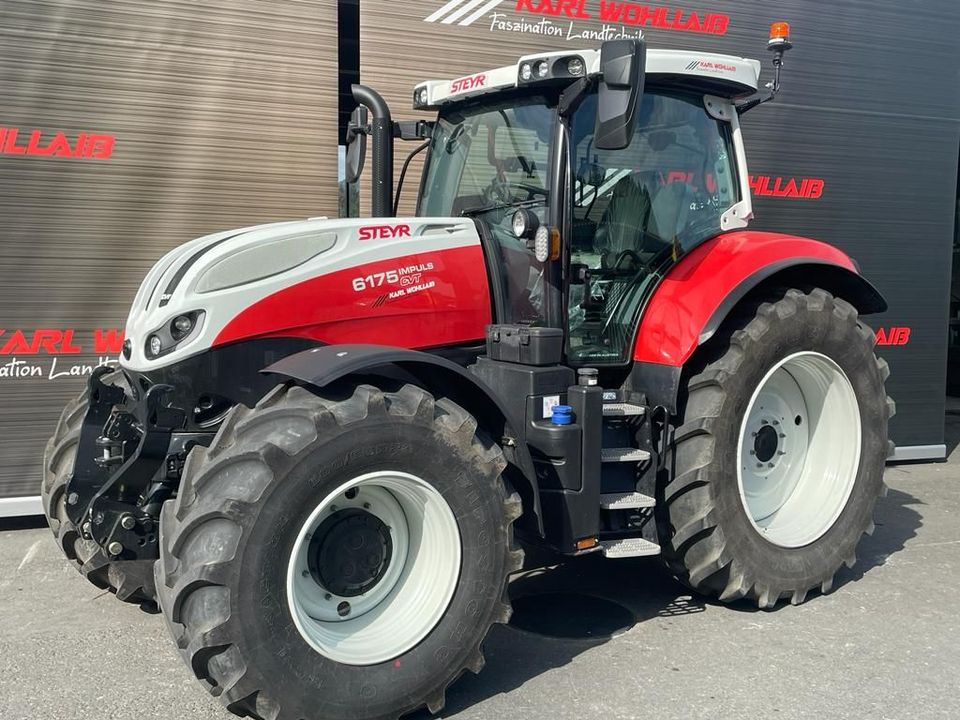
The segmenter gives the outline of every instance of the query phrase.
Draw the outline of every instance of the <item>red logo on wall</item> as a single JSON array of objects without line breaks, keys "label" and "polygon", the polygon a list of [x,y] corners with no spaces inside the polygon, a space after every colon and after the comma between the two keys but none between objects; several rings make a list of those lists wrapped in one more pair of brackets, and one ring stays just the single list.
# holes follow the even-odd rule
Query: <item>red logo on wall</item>
[{"label": "red logo on wall", "polygon": [[61,131],[50,134],[38,129],[26,130],[15,128],[0,127],[0,154],[92,159],[105,160],[112,155],[115,143],[115,137],[110,135],[79,132],[73,140]]},{"label": "red logo on wall", "polygon": [[911,331],[911,327],[891,327],[888,329],[881,328],[876,331],[876,343],[878,346],[901,345],[905,345],[909,342]]},{"label": "red logo on wall", "polygon": [[0,355],[32,355],[45,354],[49,355],[78,354],[88,351],[98,354],[120,354],[125,336],[123,330],[98,328],[93,330],[93,339],[92,348],[83,348],[75,342],[76,330],[47,328],[29,330],[21,329],[7,330],[0,327]]},{"label": "red logo on wall", "polygon": [[[78,331],[72,328],[6,329],[0,327],[0,382],[36,379],[55,380],[88,377],[98,365],[108,364],[120,353],[124,340],[124,330],[98,328],[92,330],[92,344],[85,344],[77,335],[89,336],[88,331]],[[77,357],[91,352],[98,354],[96,359]]]},{"label": "red logo on wall", "polygon": [[758,175],[749,177],[750,188],[754,196],[763,196],[810,199],[817,199],[822,196],[824,188],[824,180],[817,178],[794,178],[775,176]]},{"label": "red logo on wall", "polygon": [[595,15],[586,8],[586,0],[516,0],[515,11],[520,12],[529,12],[546,16],[563,17],[584,20],[596,19],[602,22],[699,33],[716,34],[725,34],[728,28],[730,19],[728,15],[717,13],[702,13],[669,7],[630,2],[619,2],[612,0],[599,0]]},{"label": "red logo on wall", "polygon": [[[672,7],[614,0],[514,0],[514,12],[521,14],[518,19],[505,12],[496,12],[507,0],[447,0],[435,11],[424,18],[424,22],[448,25],[468,26],[485,17],[490,23],[489,29],[515,33],[523,33],[567,39],[602,40],[626,37],[615,25],[722,35],[727,32],[730,22],[729,14],[686,10]],[[576,22],[592,20],[604,24],[592,27],[576,26]],[[530,20],[523,13],[541,16],[539,22]]]}]

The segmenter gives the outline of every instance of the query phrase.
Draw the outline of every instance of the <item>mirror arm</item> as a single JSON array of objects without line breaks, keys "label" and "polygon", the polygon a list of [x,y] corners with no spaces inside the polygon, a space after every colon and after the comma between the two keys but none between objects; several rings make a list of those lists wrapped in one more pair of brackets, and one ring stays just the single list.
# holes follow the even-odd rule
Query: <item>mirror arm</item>
[{"label": "mirror arm", "polygon": [[432,137],[435,125],[435,121],[419,120],[406,120],[393,122],[393,136],[398,139],[405,141],[422,140],[426,140]]},{"label": "mirror arm", "polygon": [[739,116],[759,105],[773,100],[780,91],[780,74],[783,63],[783,56],[785,51],[791,47],[789,43],[774,49],[774,56],[772,61],[774,66],[774,79],[766,83],[764,90],[760,90],[752,95],[748,96],[741,101],[735,103],[735,107]]},{"label": "mirror arm", "polygon": [[594,87],[596,83],[596,77],[590,76],[580,78],[562,91],[558,105],[558,113],[561,118],[568,118],[573,114],[588,94]]},{"label": "mirror arm", "polygon": [[398,179],[395,197],[393,207],[393,216],[397,216],[405,175],[412,160],[415,156],[430,146],[431,140],[428,139],[418,146],[409,153],[404,162]]},{"label": "mirror arm", "polygon": [[770,90],[764,90],[748,96],[741,101],[736,102],[734,106],[738,114],[742,115],[757,106],[774,99],[775,93]]}]

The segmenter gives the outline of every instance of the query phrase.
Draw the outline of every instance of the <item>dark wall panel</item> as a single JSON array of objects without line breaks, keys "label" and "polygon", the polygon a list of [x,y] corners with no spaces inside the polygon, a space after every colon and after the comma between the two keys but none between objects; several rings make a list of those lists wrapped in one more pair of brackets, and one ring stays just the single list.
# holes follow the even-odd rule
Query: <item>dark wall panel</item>
[{"label": "dark wall panel", "polygon": [[[942,443],[948,293],[960,132],[960,64],[956,60],[955,37],[960,25],[960,4],[954,0],[928,0],[908,3],[885,0],[786,0],[777,4],[755,0],[704,0],[695,4],[624,3],[589,0],[570,6],[590,19],[568,17],[561,10],[570,3],[535,0],[414,0],[401,4],[366,1],[361,6],[361,74],[364,81],[384,91],[397,116],[408,115],[412,88],[419,80],[459,76],[514,62],[518,56],[539,50],[599,46],[600,37],[643,30],[650,46],[721,52],[762,59],[765,81],[772,75],[766,45],[768,26],[774,19],[790,21],[795,46],[786,57],[783,92],[776,102],[753,110],[743,118],[750,171],[763,194],[755,194],[755,228],[774,229],[829,241],[851,253],[890,302],[889,312],[869,319],[871,326],[907,344],[880,347],[893,372],[888,388],[900,408],[891,428],[897,445],[938,445]],[[633,6],[632,17],[644,18],[640,26],[600,20],[601,5]],[[770,192],[779,177],[782,188],[792,179],[807,188],[822,188],[808,197],[773,197]],[[667,28],[670,24],[698,26],[703,32]]]},{"label": "dark wall panel", "polygon": [[[4,0],[0,5],[0,423],[0,497],[37,495],[41,451],[65,402],[83,387],[83,378],[60,373],[87,373],[100,357],[117,356],[117,342],[95,346],[94,332],[122,329],[129,304],[144,273],[165,251],[198,235],[259,222],[337,213],[337,57],[335,0],[262,3],[228,0],[189,2],[169,0]],[[82,134],[105,135],[88,148],[83,140],[78,158],[75,145]],[[46,344],[38,343],[38,330],[51,330]]]}]

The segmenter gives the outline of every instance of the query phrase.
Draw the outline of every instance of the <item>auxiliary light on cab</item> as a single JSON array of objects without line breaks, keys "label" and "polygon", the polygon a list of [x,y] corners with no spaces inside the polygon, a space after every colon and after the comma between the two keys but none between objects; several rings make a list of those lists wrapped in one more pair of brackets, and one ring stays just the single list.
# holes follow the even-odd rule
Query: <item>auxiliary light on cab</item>
[{"label": "auxiliary light on cab", "polygon": [[553,55],[555,56],[522,58],[518,65],[518,82],[526,83],[546,81],[551,82],[567,82],[571,79],[585,76],[587,72],[587,63],[582,55]]},{"label": "auxiliary light on cab", "polygon": [[526,208],[519,208],[514,214],[511,220],[511,226],[513,231],[517,238],[528,238],[533,237],[539,226],[539,220],[536,215]]},{"label": "auxiliary light on cab", "polygon": [[548,227],[544,225],[539,227],[536,232],[534,238],[534,249],[535,257],[538,262],[546,262],[550,256],[550,231]]}]

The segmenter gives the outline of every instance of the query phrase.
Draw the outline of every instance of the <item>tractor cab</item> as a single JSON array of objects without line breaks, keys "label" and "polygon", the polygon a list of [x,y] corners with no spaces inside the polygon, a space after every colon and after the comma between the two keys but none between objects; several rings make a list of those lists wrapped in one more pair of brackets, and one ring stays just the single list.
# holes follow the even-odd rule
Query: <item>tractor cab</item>
[{"label": "tractor cab", "polygon": [[[757,97],[760,62],[737,57],[675,50],[647,50],[643,41],[608,41],[601,49],[522,56],[515,64],[451,80],[431,80],[415,86],[414,109],[438,111],[434,123],[400,124],[395,136],[424,139],[428,150],[416,211],[417,216],[471,218],[484,240],[498,323],[561,328],[566,338],[566,359],[572,365],[623,365],[629,361],[638,311],[663,273],[696,245],[726,230],[745,227],[752,216],[748,177],[736,106]],[[351,127],[353,140],[362,135],[361,108]],[[353,147],[355,178],[363,158]],[[385,185],[375,178],[375,194]],[[379,205],[397,207],[393,199]]]}]

